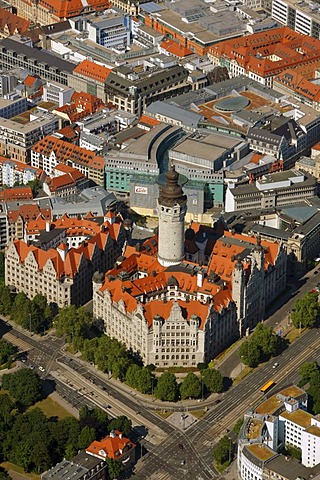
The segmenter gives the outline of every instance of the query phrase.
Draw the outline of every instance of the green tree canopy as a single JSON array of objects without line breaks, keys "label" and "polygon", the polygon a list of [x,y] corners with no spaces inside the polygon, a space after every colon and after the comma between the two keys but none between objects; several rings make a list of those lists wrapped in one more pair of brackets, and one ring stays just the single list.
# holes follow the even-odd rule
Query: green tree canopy
[{"label": "green tree canopy", "polygon": [[4,468],[0,467],[0,480],[12,480],[12,478],[9,474]]},{"label": "green tree canopy", "polygon": [[41,396],[41,390],[42,384],[40,378],[36,372],[27,368],[24,368],[12,374],[7,374],[3,375],[2,380],[2,388],[9,391],[9,394],[15,399],[17,403],[23,407],[27,407],[34,404]]},{"label": "green tree canopy", "polygon": [[25,293],[19,292],[15,297],[15,299],[13,303],[11,317],[16,323],[20,325],[24,328],[29,329],[30,319],[29,315],[31,312],[31,302],[28,298]]},{"label": "green tree canopy", "polygon": [[320,413],[320,371],[316,372],[318,373],[312,375],[310,379],[310,386],[308,390],[308,394],[310,398],[311,410],[314,415],[316,415]]},{"label": "green tree canopy", "polygon": [[109,426],[110,430],[117,430],[121,432],[125,435],[129,435],[132,429],[132,423],[130,419],[129,419],[125,416],[119,416],[119,417],[112,419]]},{"label": "green tree canopy", "polygon": [[241,344],[241,345],[239,349],[239,355],[243,363],[249,366],[250,367],[256,367],[259,363],[261,356],[261,350],[258,345],[248,340]]},{"label": "green tree canopy", "polygon": [[80,449],[84,449],[88,448],[91,443],[95,440],[95,429],[91,427],[91,429],[89,426],[85,426],[81,431],[79,436],[78,445]]},{"label": "green tree canopy", "polygon": [[303,380],[307,382],[315,375],[318,375],[320,371],[320,368],[317,362],[306,362],[301,365],[299,369],[299,373]]},{"label": "green tree canopy", "polygon": [[222,392],[223,388],[223,378],[221,374],[217,369],[211,368],[207,368],[201,372],[203,382],[207,389],[210,393],[218,393]]},{"label": "green tree canopy", "polygon": [[120,461],[112,459],[113,458],[107,458],[106,460],[108,467],[108,474],[110,479],[112,480],[117,478],[121,475],[122,471],[122,465]]},{"label": "green tree canopy", "polygon": [[226,436],[222,437],[214,448],[213,453],[215,462],[218,464],[222,465],[226,463],[226,462],[230,460],[230,456],[231,442]]},{"label": "green tree canopy", "polygon": [[0,365],[2,365],[8,362],[15,355],[17,351],[16,347],[4,339],[0,339]]},{"label": "green tree canopy", "polygon": [[10,289],[8,286],[2,285],[0,288],[0,314],[6,315],[10,315],[12,310],[13,298],[13,294],[12,294]]},{"label": "green tree canopy", "polygon": [[194,398],[199,398],[201,395],[201,382],[197,376],[192,372],[189,372],[185,378],[184,379],[180,386],[180,391],[181,399]]},{"label": "green tree canopy", "polygon": [[155,390],[155,397],[161,400],[166,401],[172,401],[172,402],[176,400],[178,388],[175,375],[170,372],[165,372],[157,379],[157,384]]},{"label": "green tree canopy", "polygon": [[320,306],[318,300],[318,292],[308,292],[304,298],[298,299],[295,302],[291,314],[291,318],[293,325],[297,328],[301,327],[304,328],[311,328],[315,326],[317,322],[318,317],[320,313]]}]

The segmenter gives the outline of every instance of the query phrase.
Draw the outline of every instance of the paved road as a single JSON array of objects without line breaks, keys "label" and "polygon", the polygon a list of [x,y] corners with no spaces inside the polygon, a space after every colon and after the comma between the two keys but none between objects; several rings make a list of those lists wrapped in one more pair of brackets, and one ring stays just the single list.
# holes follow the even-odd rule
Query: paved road
[{"label": "paved road", "polygon": [[[9,333],[25,351],[29,351],[28,356],[35,365],[45,367],[44,377],[54,380],[57,391],[61,393],[67,401],[77,406],[87,403],[96,404],[97,399],[111,404],[121,406],[136,423],[147,424],[162,432],[164,439],[159,445],[148,444],[150,451],[138,465],[136,479],[180,480],[190,475],[197,480],[208,480],[219,476],[212,466],[212,446],[243,414],[247,410],[261,400],[260,387],[265,383],[266,379],[273,378],[276,382],[275,390],[287,384],[296,382],[298,378],[297,372],[300,364],[311,359],[320,360],[320,335],[318,330],[309,331],[302,335],[300,339],[280,356],[256,370],[239,384],[223,394],[220,403],[211,407],[207,415],[187,430],[182,432],[162,420],[138,399],[118,389],[99,374],[77,359],[70,360],[68,355],[60,351],[63,342],[47,335],[42,341],[35,336],[31,338],[19,330],[0,322],[0,334]],[[267,320],[271,325],[281,321],[292,306],[292,299]],[[311,274],[310,278],[299,287],[302,294],[309,290],[319,282],[318,275]],[[49,372],[57,370],[57,366],[69,380],[69,384],[51,376]],[[235,353],[228,357],[226,364],[238,360]],[[275,360],[280,365],[275,371],[271,368]],[[90,398],[90,394],[89,384],[93,394]],[[83,394],[82,388],[89,390]],[[183,444],[183,449],[179,448],[179,444]],[[73,384],[77,384],[76,390]]]},{"label": "paved road", "polygon": [[[312,290],[320,281],[320,275],[318,272],[319,268],[317,267],[310,272],[308,272],[301,280],[290,278],[287,292],[275,302],[269,310],[269,314],[266,319],[265,324],[269,326],[275,327],[285,319],[289,319],[288,312],[292,310],[293,305],[297,298],[297,296],[302,297],[308,292]],[[235,349],[222,363],[219,367],[220,372],[226,377],[230,377],[235,368],[239,363],[238,349]],[[283,300],[287,300],[285,304],[283,304]]]},{"label": "paved road", "polygon": [[[280,363],[277,369],[272,368],[273,360],[255,371],[240,384],[225,393],[220,404],[211,409],[209,413],[201,420],[188,429],[185,433],[179,432],[169,436],[158,446],[154,449],[144,461],[144,470],[136,474],[136,480],[148,479],[150,474],[156,474],[158,470],[167,474],[166,478],[176,480],[183,478],[183,467],[178,465],[180,461],[186,459],[187,473],[200,480],[219,476],[210,465],[212,465],[212,446],[225,433],[226,429],[230,429],[241,416],[249,409],[261,401],[260,387],[269,379],[275,379],[276,385],[270,394],[278,389],[298,381],[298,367],[306,360],[320,360],[320,334],[318,330],[306,332],[299,340],[280,356],[275,359]],[[186,446],[183,451],[179,450],[178,458],[173,454],[177,449],[178,443],[182,443]],[[202,470],[203,462],[207,468]],[[174,474],[173,467],[178,471]]]}]

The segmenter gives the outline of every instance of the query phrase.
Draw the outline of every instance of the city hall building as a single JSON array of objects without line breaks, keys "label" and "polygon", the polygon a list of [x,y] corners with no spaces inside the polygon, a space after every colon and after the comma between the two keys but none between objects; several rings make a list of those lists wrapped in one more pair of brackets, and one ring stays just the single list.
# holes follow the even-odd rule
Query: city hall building
[{"label": "city hall building", "polygon": [[140,354],[145,363],[165,367],[177,365],[188,366],[210,360],[263,319],[266,306],[278,296],[286,286],[286,254],[278,243],[266,242],[254,237],[243,236],[219,229],[222,225],[214,229],[195,223],[185,231],[185,217],[187,209],[187,198],[180,185],[179,175],[173,167],[166,173],[166,183],[161,187],[157,205],[159,221],[158,235],[147,240],[142,245],[128,246],[114,268],[106,272],[105,276],[94,276],[93,281],[93,315],[104,323],[104,333],[125,343],[127,347]]}]

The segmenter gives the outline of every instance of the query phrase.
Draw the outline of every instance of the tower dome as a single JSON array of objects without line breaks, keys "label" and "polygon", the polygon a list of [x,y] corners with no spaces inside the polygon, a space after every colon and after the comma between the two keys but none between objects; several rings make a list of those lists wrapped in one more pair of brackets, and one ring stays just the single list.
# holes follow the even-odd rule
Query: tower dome
[{"label": "tower dome", "polygon": [[170,169],[166,172],[165,177],[166,177],[166,181],[165,185],[160,188],[159,202],[163,205],[171,207],[176,204],[181,204],[186,201],[186,196],[185,196],[181,187],[178,182],[179,180],[179,173],[175,170],[175,166],[171,165]]},{"label": "tower dome", "polygon": [[165,175],[165,183],[160,186],[160,190],[157,208],[159,220],[158,235],[158,262],[164,266],[178,265],[184,258],[184,221],[187,208],[187,198],[182,189],[181,183],[186,183],[186,178],[179,175],[172,164],[170,168]]}]

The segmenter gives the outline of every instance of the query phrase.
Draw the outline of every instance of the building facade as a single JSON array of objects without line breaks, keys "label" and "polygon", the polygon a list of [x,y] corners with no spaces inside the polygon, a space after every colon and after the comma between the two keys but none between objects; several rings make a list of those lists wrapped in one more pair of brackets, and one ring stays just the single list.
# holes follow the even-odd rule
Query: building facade
[{"label": "building facade", "polygon": [[316,179],[309,175],[296,170],[288,170],[290,171],[280,172],[265,175],[253,184],[236,186],[235,184],[229,183],[227,189],[225,201],[225,211],[230,212],[240,210],[260,208],[273,208],[302,202],[305,198],[317,196],[318,187]]},{"label": "building facade", "polygon": [[92,180],[100,186],[104,186],[105,182],[104,174],[105,172],[104,167],[105,163],[103,157],[98,156],[93,152],[82,148],[53,136],[49,135],[31,147],[31,166],[42,169],[48,176],[53,176],[55,167],[60,163],[63,163],[80,171],[83,175]]},{"label": "building facade", "polygon": [[278,453],[282,446],[293,446],[302,451],[302,465],[297,462],[293,471],[290,464],[291,476],[295,471],[295,478],[305,478],[312,477],[314,473],[311,469],[320,463],[320,422],[312,415],[307,412],[307,394],[300,388],[292,385],[275,394],[261,403],[251,412],[245,415],[243,425],[239,435],[238,444],[238,470],[241,480],[249,480],[254,477],[258,480],[269,478],[287,478],[288,465],[285,464],[291,460]]},{"label": "building facade", "polygon": [[[79,306],[84,304],[92,298],[92,275],[97,271],[103,272],[109,269],[119,255],[126,238],[126,231],[122,224],[117,222],[110,223],[106,221],[102,226],[100,232],[92,236],[85,235],[88,239],[83,241],[78,247],[70,247],[66,238],[57,246],[57,241],[61,239],[60,235],[54,235],[53,230],[46,231],[47,243],[51,238],[55,241],[50,248],[46,249],[33,245],[22,240],[16,240],[8,245],[5,255],[6,275],[5,284],[14,287],[17,292],[24,292],[29,298],[33,298],[37,293],[46,296],[48,303],[55,303],[59,308],[72,304]],[[68,242],[72,244],[72,236]],[[80,235],[84,233],[81,228]],[[73,236],[78,236],[75,231]]]},{"label": "building facade", "polygon": [[124,253],[124,259],[119,261],[114,269],[107,272],[105,278],[95,278],[93,284],[93,306],[94,316],[103,322],[105,333],[120,340],[135,352],[139,352],[144,362],[164,367],[177,365],[188,366],[210,360],[263,318],[266,305],[273,301],[286,285],[286,256],[281,246],[276,243],[262,242],[258,239],[204,228],[198,224],[192,224],[186,232],[185,248],[183,261],[183,228],[186,200],[178,183],[178,176],[171,170],[167,175],[167,182],[161,189],[158,201],[159,217],[159,238],[153,237],[135,248],[128,246]]},{"label": "building facade", "polygon": [[30,115],[30,119],[28,123],[23,124],[13,119],[0,118],[0,155],[9,157],[14,161],[25,163],[29,163],[30,151],[31,148],[35,143],[54,132],[58,129],[58,119],[50,113],[38,111],[33,111]]}]

